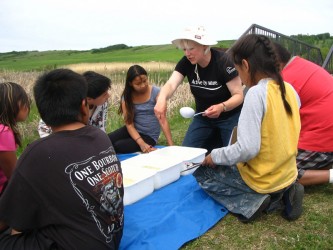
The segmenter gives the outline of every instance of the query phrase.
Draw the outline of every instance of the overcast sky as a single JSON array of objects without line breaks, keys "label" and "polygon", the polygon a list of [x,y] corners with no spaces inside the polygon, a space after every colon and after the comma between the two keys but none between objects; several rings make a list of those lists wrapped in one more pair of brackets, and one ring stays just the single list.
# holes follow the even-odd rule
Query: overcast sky
[{"label": "overcast sky", "polygon": [[201,25],[217,40],[237,39],[254,23],[286,35],[309,34],[319,34],[329,32],[333,37],[333,0],[231,0],[227,1],[217,0],[81,0],[0,0],[0,52],[35,50],[43,51],[48,50],[88,50],[122,43],[130,46],[168,44],[186,27]]}]

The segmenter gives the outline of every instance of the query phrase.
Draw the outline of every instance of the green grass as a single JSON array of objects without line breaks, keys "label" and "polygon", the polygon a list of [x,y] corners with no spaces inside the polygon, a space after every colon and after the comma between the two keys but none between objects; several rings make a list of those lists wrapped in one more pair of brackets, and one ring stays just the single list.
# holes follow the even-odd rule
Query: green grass
[{"label": "green grass", "polygon": [[[10,56],[0,58],[0,68],[10,70],[26,71],[33,70],[42,70],[55,68],[64,65],[80,63],[87,62],[85,63],[102,62],[134,62],[138,61],[143,62],[148,61],[172,61],[172,58],[177,56],[180,57],[181,51],[169,48],[171,46],[156,46],[153,51],[149,46],[145,47],[138,47],[113,51],[101,53],[93,53],[90,51],[83,51],[79,52],[75,51],[58,51],[36,52],[28,52],[24,56],[14,54]],[[147,50],[148,50],[151,55],[147,56]]]},{"label": "green grass", "polygon": [[229,214],[205,234],[197,239],[187,244],[181,248],[186,250],[193,249],[332,249],[333,239],[333,212],[332,195],[333,193],[332,184],[325,184],[327,185],[309,187],[305,188],[304,209],[303,215],[297,220],[293,222],[289,222],[285,220],[277,213],[265,215],[253,223],[249,224],[240,223],[233,215]]},{"label": "green grass", "polygon": [[[178,49],[174,45],[171,44],[167,45],[160,45],[128,47],[129,48],[112,50],[104,52],[96,53],[92,52],[95,50],[83,51],[44,51],[46,52],[31,51],[0,53],[0,69],[4,70],[25,71],[37,70],[40,71],[53,69],[63,65],[82,63],[113,62],[148,62],[152,61],[163,62],[171,62],[176,63],[183,55],[183,51]],[[232,40],[225,41],[220,41],[216,47],[229,48],[234,41]]]},{"label": "green grass", "polygon": [[17,53],[13,52],[0,54],[0,68],[7,70],[23,71],[52,69],[64,65],[80,63],[113,62],[136,62],[159,61],[164,61],[171,62],[176,60],[176,58],[180,58],[182,51],[178,50],[170,45],[163,45],[159,46],[143,46],[124,49],[101,53],[92,53],[92,51],[49,51],[43,52],[29,51],[25,53]]},{"label": "green grass", "polygon": [[[130,63],[155,61],[158,62],[168,62],[175,63],[183,56],[183,52],[170,43],[165,45],[148,45],[132,47],[122,46],[117,46],[117,45],[99,49],[95,49],[84,51],[69,50],[63,51],[21,51],[19,52],[15,51],[4,53],[0,53],[0,70],[26,71],[41,71],[53,69],[64,65],[82,63],[115,62],[132,62]],[[316,41],[314,45],[320,47],[324,58],[326,55],[332,43],[332,38],[329,39]],[[235,40],[226,40],[222,41],[219,41],[216,47],[225,49],[231,47]]]}]

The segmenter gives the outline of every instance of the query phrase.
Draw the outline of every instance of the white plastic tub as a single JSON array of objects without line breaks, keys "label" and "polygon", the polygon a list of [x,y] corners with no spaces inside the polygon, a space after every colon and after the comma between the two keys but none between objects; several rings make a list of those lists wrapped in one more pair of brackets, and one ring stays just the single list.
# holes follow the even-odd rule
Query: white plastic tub
[{"label": "white plastic tub", "polygon": [[193,173],[197,167],[191,169],[191,164],[186,163],[201,163],[205,157],[206,150],[207,149],[177,146],[171,146],[159,149],[147,154],[140,154],[129,159],[122,161],[121,164],[123,172],[124,194],[124,205],[129,205],[147,196],[152,193],[154,189],[158,189],[171,183],[179,179],[181,175],[187,175]]},{"label": "white plastic tub", "polygon": [[207,150],[202,148],[187,147],[181,146],[171,146],[167,147],[164,147],[150,153],[151,154],[157,157],[172,159],[176,161],[180,162],[180,175],[186,175],[191,174],[195,171],[197,167],[193,168],[191,168],[191,164],[186,164],[189,163],[200,163],[204,160]]},{"label": "white plastic tub", "polygon": [[180,175],[181,162],[179,159],[166,156],[160,156],[151,153],[147,154],[141,154],[126,160],[126,164],[130,166],[133,170],[144,171],[144,172],[148,171],[153,174],[154,184],[154,189],[158,189],[171,183],[179,179]]},{"label": "white plastic tub", "polygon": [[180,177],[180,173],[182,165],[182,163],[179,159],[175,158],[171,158],[167,156],[160,156],[149,153],[150,154],[145,154],[140,157],[140,167],[154,172],[155,173],[154,178],[154,189],[158,189],[171,183],[179,179]]},{"label": "white plastic tub", "polygon": [[131,166],[131,162],[127,163],[126,160],[121,162],[121,164],[123,175],[124,197],[124,205],[128,205],[133,203],[151,194],[154,190],[154,172],[143,169],[137,169]]}]

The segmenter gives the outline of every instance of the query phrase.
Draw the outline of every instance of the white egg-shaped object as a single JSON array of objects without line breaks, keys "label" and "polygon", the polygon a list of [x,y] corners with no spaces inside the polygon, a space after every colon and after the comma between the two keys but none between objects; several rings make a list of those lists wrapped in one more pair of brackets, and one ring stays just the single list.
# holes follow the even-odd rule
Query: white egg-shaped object
[{"label": "white egg-shaped object", "polygon": [[192,118],[194,116],[195,112],[193,108],[189,107],[183,107],[180,109],[180,113],[182,117],[187,118]]}]

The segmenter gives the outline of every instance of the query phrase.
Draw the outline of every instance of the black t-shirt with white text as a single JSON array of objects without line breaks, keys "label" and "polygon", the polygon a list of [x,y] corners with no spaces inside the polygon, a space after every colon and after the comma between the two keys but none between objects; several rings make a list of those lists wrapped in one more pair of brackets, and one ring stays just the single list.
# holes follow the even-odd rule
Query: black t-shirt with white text
[{"label": "black t-shirt with white text", "polygon": [[107,135],[99,129],[91,126],[86,126],[77,130],[56,132],[44,138],[39,139],[28,146],[19,159],[16,169],[0,201],[0,218],[13,228],[24,233],[30,230],[36,230],[44,236],[56,242],[59,249],[118,249],[122,235],[124,219],[123,208],[123,197],[124,193],[121,167],[112,145]]},{"label": "black t-shirt with white text", "polygon": [[[206,68],[202,68],[197,64],[198,76],[195,72],[196,65],[191,63],[185,56],[177,63],[175,70],[182,74],[184,77],[186,76],[190,85],[190,90],[194,97],[196,106],[196,112],[202,112],[211,106],[226,101],[231,97],[231,93],[227,87],[226,83],[239,75],[234,66],[234,65],[228,57],[226,53],[211,48],[211,59]],[[238,107],[228,112],[222,112],[220,116],[221,119],[225,119],[230,116],[240,111],[242,105],[239,105]]]}]

